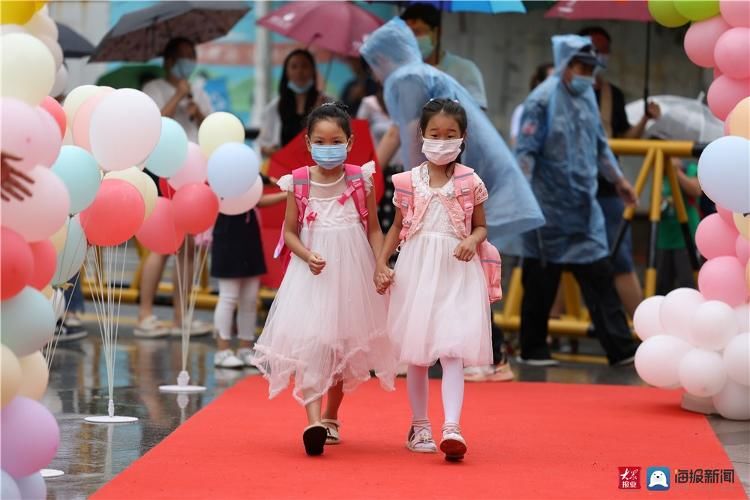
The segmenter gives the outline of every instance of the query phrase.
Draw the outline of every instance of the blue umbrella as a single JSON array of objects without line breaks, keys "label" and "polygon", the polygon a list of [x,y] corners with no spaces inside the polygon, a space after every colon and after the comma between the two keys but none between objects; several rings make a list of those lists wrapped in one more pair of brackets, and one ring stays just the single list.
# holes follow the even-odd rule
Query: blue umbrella
[{"label": "blue umbrella", "polygon": [[526,13],[527,11],[522,1],[518,0],[420,0],[416,1],[408,2],[409,4],[420,3],[424,3],[429,4],[444,12],[468,12],[493,14],[502,13]]}]

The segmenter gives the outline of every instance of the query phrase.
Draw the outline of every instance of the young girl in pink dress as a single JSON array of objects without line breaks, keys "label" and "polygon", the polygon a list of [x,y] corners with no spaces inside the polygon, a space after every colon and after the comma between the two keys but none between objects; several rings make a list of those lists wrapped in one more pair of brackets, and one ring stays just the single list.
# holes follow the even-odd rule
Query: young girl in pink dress
[{"label": "young girl in pink dress", "polygon": [[[436,453],[438,448],[433,438],[427,413],[428,389],[428,368],[440,359],[443,372],[442,389],[444,420],[440,449],[448,460],[462,460],[467,448],[459,426],[463,398],[463,366],[480,366],[492,363],[490,310],[487,285],[476,249],[487,237],[483,204],[489,196],[483,182],[473,171],[456,163],[462,149],[467,126],[466,112],[456,101],[435,98],[425,105],[420,122],[423,144],[422,150],[428,161],[399,176],[407,176],[406,189],[398,189],[403,182],[394,176],[396,188],[394,203],[398,208],[394,223],[386,237],[374,278],[378,292],[391,289],[388,322],[389,334],[402,364],[407,364],[407,389],[413,415],[406,446],[413,452]],[[394,271],[388,269],[387,262],[401,240],[402,246]],[[464,219],[465,197],[474,205],[469,225]],[[406,219],[402,213],[407,201],[409,206]],[[458,168],[462,172],[460,180],[454,174]],[[458,187],[474,186],[462,192]]]},{"label": "young girl in pink dress", "polygon": [[[370,370],[374,370],[384,388],[393,391],[397,364],[386,331],[387,304],[385,298],[377,294],[370,281],[375,269],[375,256],[381,252],[383,237],[378,221],[372,179],[374,165],[359,167],[344,164],[353,142],[349,115],[341,104],[325,104],[310,113],[307,125],[307,145],[317,165],[300,169],[278,180],[279,187],[288,193],[284,235],[285,244],[292,253],[288,268],[270,311],[263,333],[256,344],[253,362],[268,380],[270,398],[277,396],[294,377],[293,397],[305,407],[309,424],[303,432],[303,442],[308,455],[321,455],[325,444],[338,444],[340,440],[337,416],[344,394],[370,378]],[[328,395],[326,407],[322,412],[322,397]]]}]

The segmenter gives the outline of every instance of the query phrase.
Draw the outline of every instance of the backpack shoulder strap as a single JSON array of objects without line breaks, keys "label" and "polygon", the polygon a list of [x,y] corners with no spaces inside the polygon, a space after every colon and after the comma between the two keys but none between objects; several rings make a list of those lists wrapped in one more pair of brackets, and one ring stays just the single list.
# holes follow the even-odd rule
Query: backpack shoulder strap
[{"label": "backpack shoulder strap", "polygon": [[[308,201],[310,190],[309,167],[301,167],[292,171],[293,187],[293,191],[298,212],[297,216],[298,230],[302,227],[305,212],[308,205]],[[274,252],[274,258],[278,258],[283,254],[289,253],[285,245],[284,237],[285,227],[285,223],[282,223],[282,227],[280,237]]]},{"label": "backpack shoulder strap", "polygon": [[465,221],[468,235],[471,233],[471,224],[474,207],[474,170],[469,167],[457,163],[454,168],[454,187],[456,198],[460,202],[465,214]]},{"label": "backpack shoulder strap", "polygon": [[347,198],[352,197],[356,208],[360,216],[361,222],[367,231],[369,213],[367,207],[367,193],[364,178],[361,167],[353,164],[345,164],[344,169],[347,188],[339,200],[340,203],[345,203]]}]

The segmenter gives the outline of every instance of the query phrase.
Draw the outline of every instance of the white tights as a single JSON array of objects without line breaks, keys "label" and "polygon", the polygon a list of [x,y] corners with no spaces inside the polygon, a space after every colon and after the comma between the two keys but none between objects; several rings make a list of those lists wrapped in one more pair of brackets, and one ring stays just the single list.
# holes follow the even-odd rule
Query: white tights
[{"label": "white tights", "polygon": [[[445,422],[459,424],[464,391],[464,382],[463,361],[459,358],[440,358],[443,373],[442,380],[442,394]],[[427,411],[429,386],[428,381],[428,367],[409,365],[407,371],[407,388],[414,421],[428,419]]]},{"label": "white tights", "polygon": [[226,340],[231,340],[233,317],[237,308],[237,322],[238,338],[242,340],[251,341],[255,339],[255,335],[257,312],[257,300],[260,284],[260,277],[250,278],[223,278],[218,280],[219,288],[219,298],[215,309],[214,320],[215,327],[221,339]]}]

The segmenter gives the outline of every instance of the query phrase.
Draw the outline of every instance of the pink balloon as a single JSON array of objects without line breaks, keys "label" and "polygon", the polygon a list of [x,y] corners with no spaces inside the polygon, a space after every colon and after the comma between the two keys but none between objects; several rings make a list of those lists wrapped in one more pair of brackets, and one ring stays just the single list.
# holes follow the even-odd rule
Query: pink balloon
[{"label": "pink balloon", "polygon": [[719,300],[733,307],[743,304],[747,300],[748,292],[747,284],[744,275],[744,267],[736,257],[722,256],[707,261],[700,270],[698,280],[699,290],[707,300]]},{"label": "pink balloon", "polygon": [[40,403],[27,397],[17,396],[0,411],[0,420],[2,428],[2,441],[0,445],[0,450],[3,470],[17,478],[28,476],[47,466],[55,456],[59,445],[60,434],[58,425],[53,415]]},{"label": "pink balloon", "polygon": [[714,59],[714,48],[719,37],[726,31],[730,29],[730,25],[726,23],[720,15],[715,17],[702,21],[692,23],[686,33],[684,40],[684,49],[689,59],[695,64],[702,67],[709,68],[716,66]]},{"label": "pink balloon", "polygon": [[722,75],[714,80],[709,89],[707,99],[709,107],[715,116],[721,120],[725,120],[737,103],[750,94],[750,78],[739,80],[731,78],[726,75]]},{"label": "pink balloon", "polygon": [[714,68],[713,71],[713,80],[715,80],[718,78],[722,75],[722,73],[718,68]]},{"label": "pink balloon", "polygon": [[733,256],[736,254],[735,247],[736,238],[738,233],[733,223],[731,226],[725,222],[719,214],[711,214],[702,220],[698,226],[695,236],[696,245],[701,254],[708,259],[710,259],[721,256]]},{"label": "pink balloon", "polygon": [[145,247],[153,252],[164,255],[173,254],[182,246],[185,236],[184,232],[176,227],[174,209],[173,204],[171,200],[163,197],[158,197],[154,209],[135,235],[138,241]]},{"label": "pink balloon", "polygon": [[[717,67],[726,75],[732,78],[739,79],[745,79],[750,77],[750,28],[740,27],[730,29],[721,35],[716,43],[714,50],[714,59]],[[717,17],[714,19],[721,19]]]},{"label": "pink balloon", "polygon": [[87,150],[91,151],[90,135],[91,119],[95,110],[104,98],[111,94],[114,90],[107,87],[100,89],[97,93],[86,99],[78,109],[73,119],[72,130],[74,144]]},{"label": "pink balloon", "polygon": [[218,215],[219,207],[219,199],[207,184],[200,183],[185,185],[177,191],[172,199],[174,210],[176,226],[187,233],[195,235],[204,232],[213,226]]},{"label": "pink balloon", "polygon": [[220,213],[228,215],[235,215],[244,213],[254,208],[260,200],[263,194],[263,182],[261,177],[258,178],[252,188],[245,193],[239,196],[230,198],[224,198],[220,200]]},{"label": "pink balloon", "polygon": [[10,161],[10,165],[22,170],[29,171],[38,165],[41,157],[40,152],[44,149],[45,139],[42,131],[46,128],[41,120],[41,116],[34,107],[30,106],[24,102],[13,98],[3,97],[0,101],[0,121],[3,125],[0,129],[0,142],[4,154],[10,154],[21,159]]},{"label": "pink balloon", "polygon": [[160,138],[162,121],[160,109],[149,96],[137,90],[124,88],[110,93],[97,105],[91,117],[89,136],[92,154],[104,170],[121,170],[143,163],[155,148]]},{"label": "pink balloon", "polygon": [[189,141],[186,159],[182,166],[173,176],[168,179],[168,182],[173,188],[178,189],[188,184],[201,183],[205,182],[207,177],[207,160],[200,148],[200,146]]},{"label": "pink balloon", "polygon": [[734,226],[733,213],[729,210],[718,204],[715,204],[715,206],[717,213],[725,223],[729,225]]},{"label": "pink balloon", "polygon": [[54,164],[59,155],[62,145],[62,135],[60,134],[58,125],[54,118],[42,108],[37,108],[37,112],[43,127],[40,131],[42,144],[38,152],[39,156],[38,164],[48,167]]},{"label": "pink balloon", "polygon": [[750,27],[750,2],[743,0],[720,0],[720,9],[721,15],[727,23],[733,26],[741,26]]},{"label": "pink balloon", "polygon": [[116,246],[132,238],[144,221],[145,211],[145,204],[141,194],[133,185],[126,181],[118,179],[105,179],[101,184],[94,202],[87,208],[80,213],[80,222],[88,241],[92,244],[102,246]]},{"label": "pink balloon", "polygon": [[48,95],[42,101],[39,106],[39,107],[43,109],[53,117],[59,128],[61,136],[65,135],[67,124],[67,118],[63,108],[58,101]]},{"label": "pink balloon", "polygon": [[69,194],[63,182],[51,169],[41,166],[37,166],[26,174],[35,182],[27,187],[33,193],[30,197],[20,201],[13,198],[8,201],[2,200],[2,225],[14,230],[24,237],[26,241],[33,242],[48,239],[66,222],[70,206]]},{"label": "pink balloon", "polygon": [[747,240],[740,235],[738,235],[736,241],[736,255],[738,259],[743,265],[747,265],[747,264],[750,259],[750,241]]},{"label": "pink balloon", "polygon": [[57,253],[53,243],[48,239],[43,241],[35,242],[30,245],[34,260],[33,273],[32,277],[27,284],[39,290],[43,289],[49,285],[56,270],[57,262]]},{"label": "pink balloon", "polygon": [[6,227],[2,227],[0,245],[0,300],[10,299],[22,291],[32,277],[34,268],[34,259],[32,251],[29,245],[20,234]]}]

